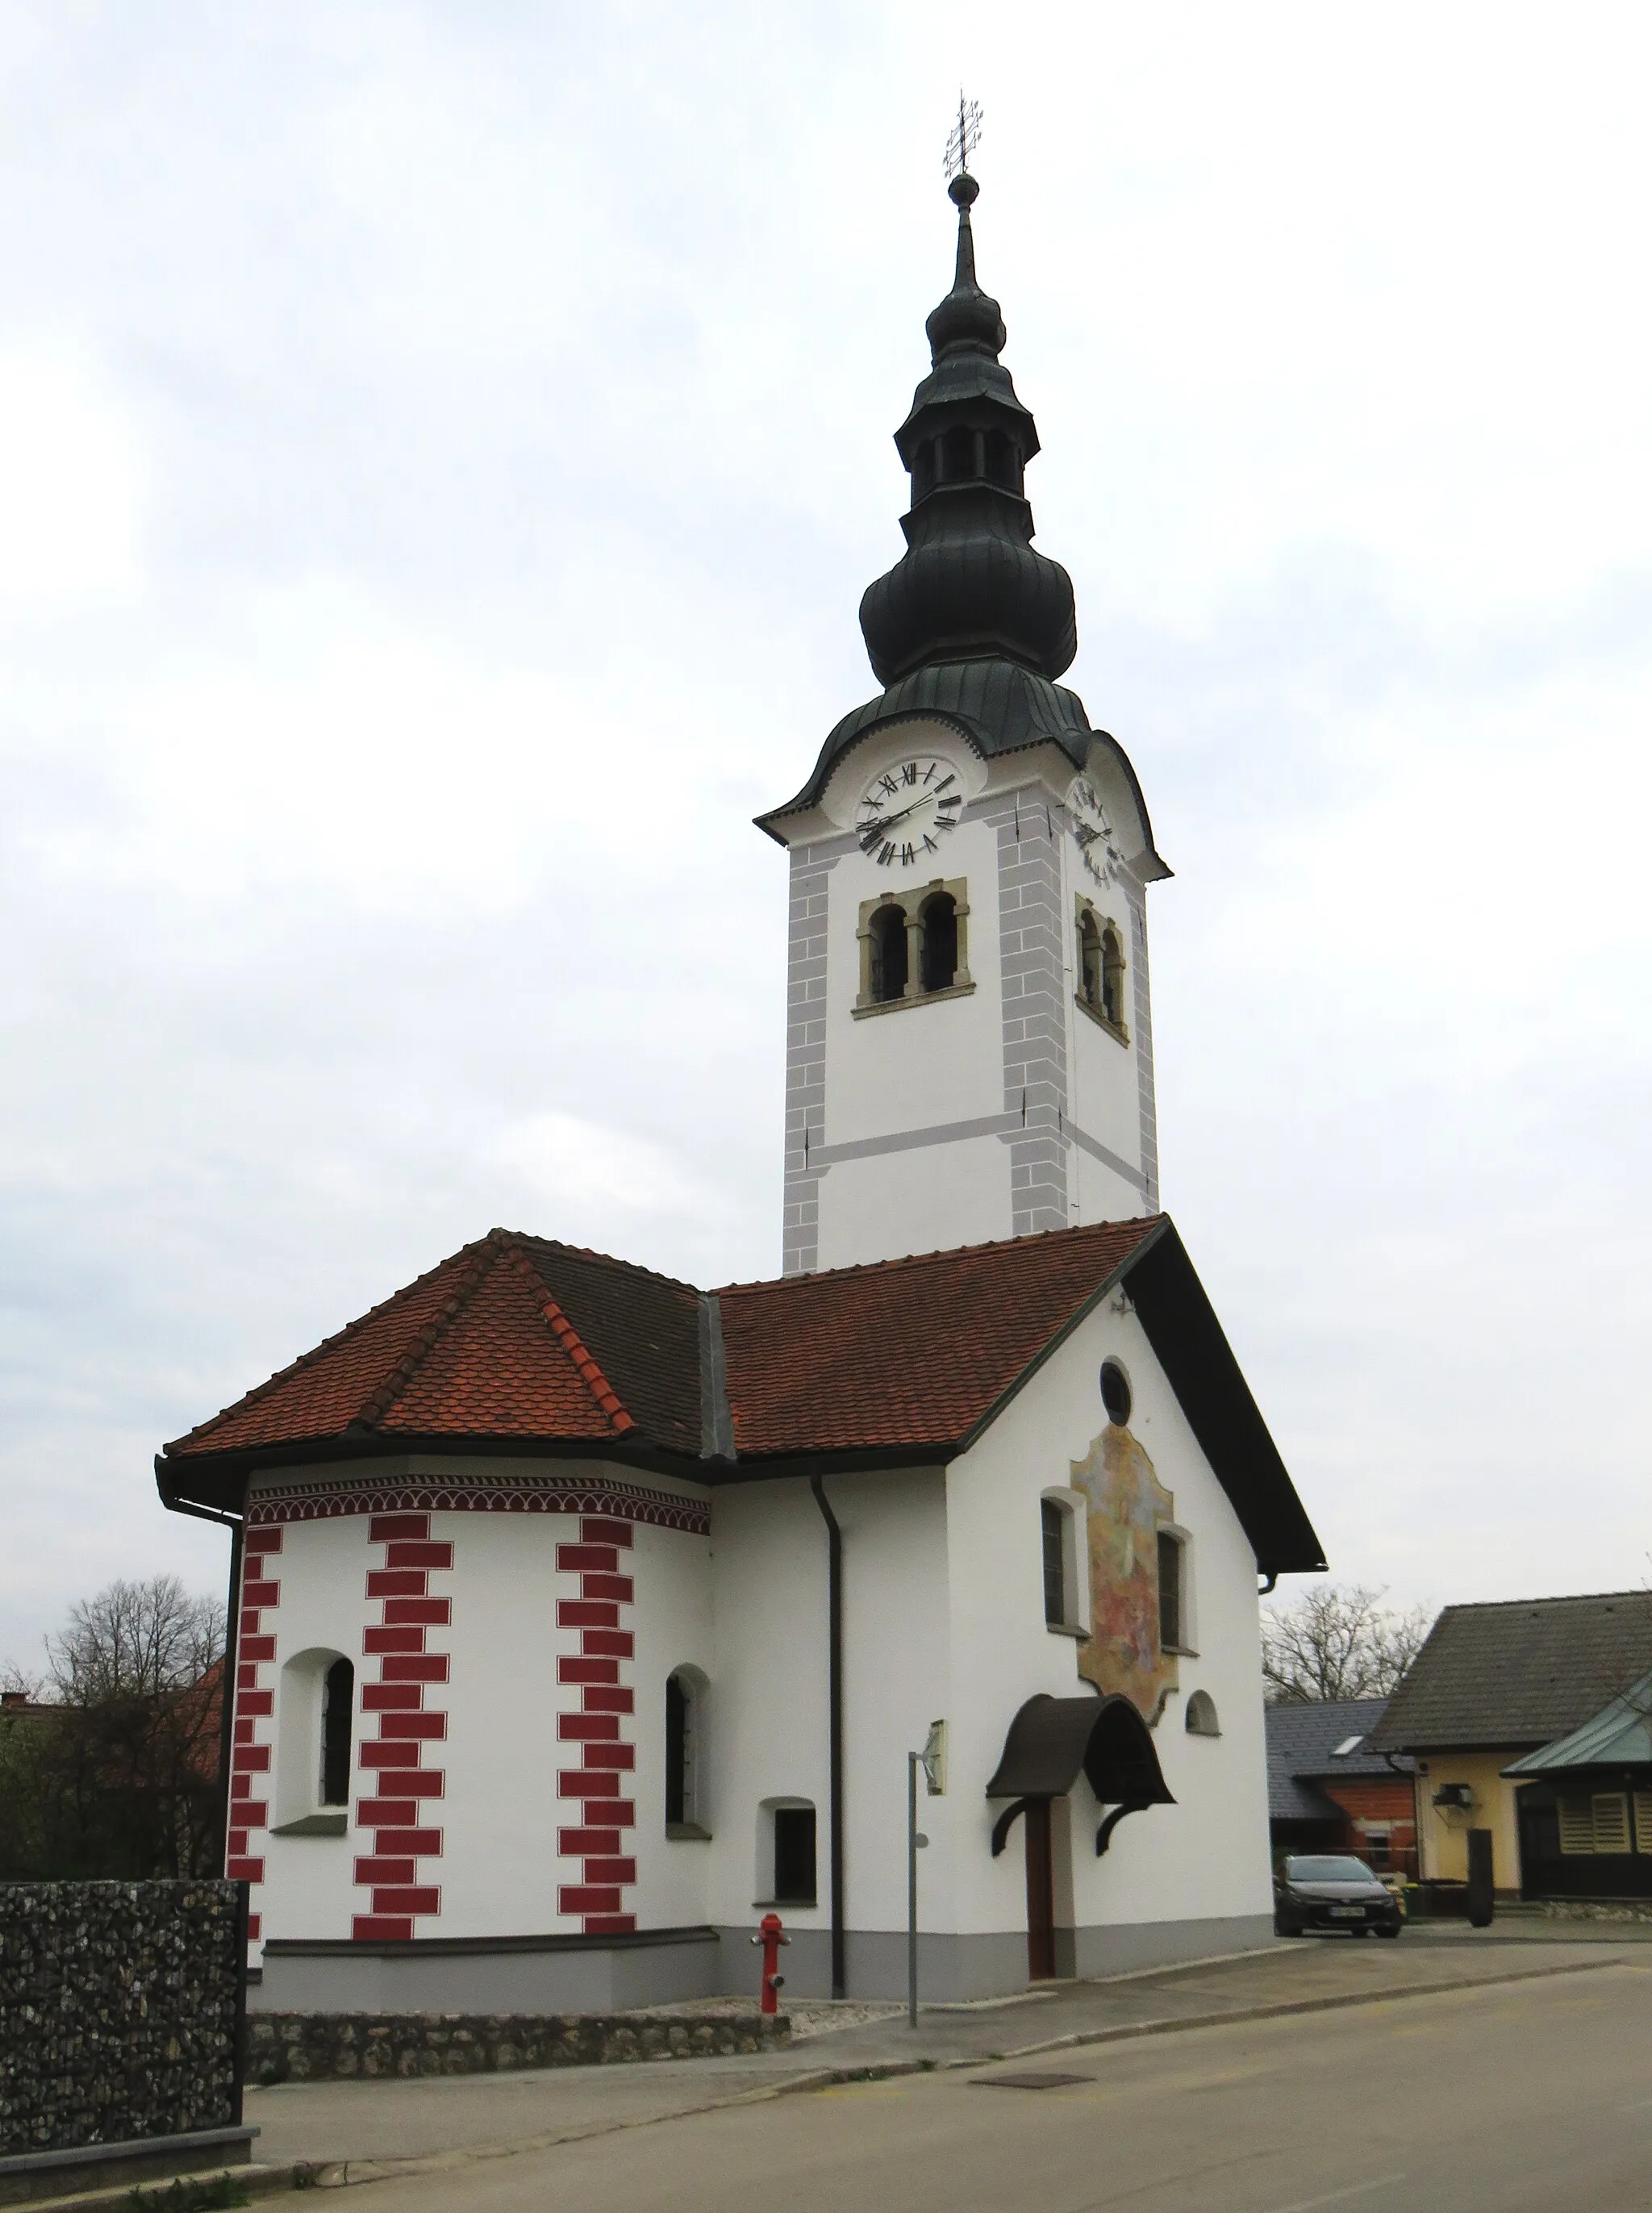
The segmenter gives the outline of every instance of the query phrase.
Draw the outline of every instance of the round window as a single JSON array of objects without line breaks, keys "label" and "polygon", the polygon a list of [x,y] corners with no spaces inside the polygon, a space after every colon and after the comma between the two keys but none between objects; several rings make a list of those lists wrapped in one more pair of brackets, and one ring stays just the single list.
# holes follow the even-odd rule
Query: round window
[{"label": "round window", "polygon": [[1100,1369],[1100,1392],[1104,1407],[1111,1421],[1121,1426],[1128,1423],[1131,1410],[1132,1399],[1129,1381],[1122,1367],[1116,1361],[1107,1360]]}]

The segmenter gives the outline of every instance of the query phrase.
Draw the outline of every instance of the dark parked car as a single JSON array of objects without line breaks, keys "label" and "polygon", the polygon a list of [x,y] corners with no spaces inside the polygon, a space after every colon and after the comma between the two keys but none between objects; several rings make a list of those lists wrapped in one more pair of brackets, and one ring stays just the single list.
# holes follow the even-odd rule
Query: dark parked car
[{"label": "dark parked car", "polygon": [[1275,1881],[1275,1928],[1281,1936],[1302,1936],[1309,1930],[1343,1930],[1360,1937],[1375,1931],[1378,1936],[1397,1939],[1403,1925],[1399,1902],[1362,1860],[1343,1855],[1295,1855],[1285,1857],[1277,1870]]}]

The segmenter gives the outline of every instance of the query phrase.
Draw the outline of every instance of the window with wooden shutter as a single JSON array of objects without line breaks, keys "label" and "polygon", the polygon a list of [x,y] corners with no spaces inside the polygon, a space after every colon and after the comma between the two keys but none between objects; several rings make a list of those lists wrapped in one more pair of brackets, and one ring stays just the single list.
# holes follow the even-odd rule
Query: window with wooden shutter
[{"label": "window with wooden shutter", "polygon": [[1630,1850],[1628,1806],[1625,1795],[1620,1792],[1596,1794],[1592,1800],[1594,1837],[1594,1849],[1597,1854],[1627,1854]]},{"label": "window with wooden shutter", "polygon": [[1652,1791],[1637,1791],[1633,1794],[1637,1852],[1652,1856]]},{"label": "window with wooden shutter", "polygon": [[1593,1810],[1589,1800],[1572,1797],[1561,1797],[1557,1804],[1561,1850],[1564,1855],[1592,1854],[1594,1849]]}]

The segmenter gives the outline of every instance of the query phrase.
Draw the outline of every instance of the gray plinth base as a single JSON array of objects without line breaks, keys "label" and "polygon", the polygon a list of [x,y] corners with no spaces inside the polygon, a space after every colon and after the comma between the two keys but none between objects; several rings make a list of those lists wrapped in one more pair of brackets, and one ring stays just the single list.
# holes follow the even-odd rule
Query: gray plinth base
[{"label": "gray plinth base", "polygon": [[[1056,1969],[1059,1978],[1086,1978],[1184,1962],[1264,1947],[1272,1940],[1272,1920],[1271,1913],[1057,1930]],[[924,2002],[942,2003],[1008,1995],[1027,1986],[1027,1943],[1024,1930],[961,1935],[919,1933],[919,1990]],[[905,1933],[850,1930],[845,1935],[847,1996],[856,1998],[901,1999],[908,1990]],[[783,2003],[830,1996],[830,1936],[826,1930],[790,1930],[791,1943],[781,1954]],[[750,1930],[721,1930],[721,1987],[727,1991],[756,1990]]]},{"label": "gray plinth base", "polygon": [[702,1926],[598,1937],[535,1936],[467,1939],[424,1939],[380,1944],[329,1940],[271,1940],[264,1948],[262,1979],[248,1994],[249,2013],[400,2015],[614,2015],[637,2006],[668,2004],[718,1994],[719,1949],[716,1931]]},{"label": "gray plinth base", "polygon": [[[248,1992],[249,2012],[304,2015],[608,2015],[722,1994],[757,1993],[759,1971],[753,1925],[637,1931],[622,1936],[539,1936],[360,1944],[344,1940],[271,1941],[265,1946],[262,1980]],[[1094,1926],[1055,1931],[1058,1976],[1086,1978],[1210,1957],[1265,1946],[1272,1939],[1271,1915],[1265,1914]],[[1027,1938],[1023,1930],[966,1934],[922,1934],[919,1940],[920,1990],[926,2002],[948,2002],[1006,1995],[1027,1986]],[[905,1932],[850,1930],[846,1940],[847,1995],[857,1998],[903,1999],[907,1987]],[[831,1996],[830,1932],[817,1927],[791,1930],[781,1959],[785,2001]]]},{"label": "gray plinth base", "polygon": [[247,2162],[256,2127],[243,2126],[113,2143],[95,2144],[0,2158],[0,2204],[10,2204],[196,2172],[216,2171]]}]

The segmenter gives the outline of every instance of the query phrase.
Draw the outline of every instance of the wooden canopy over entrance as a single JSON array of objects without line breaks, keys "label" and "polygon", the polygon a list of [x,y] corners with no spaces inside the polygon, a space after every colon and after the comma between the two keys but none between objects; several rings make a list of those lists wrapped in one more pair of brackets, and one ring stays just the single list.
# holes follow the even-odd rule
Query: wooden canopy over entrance
[{"label": "wooden canopy over entrance", "polygon": [[1082,1771],[1106,1813],[1096,1831],[1095,1854],[1105,1854],[1116,1824],[1127,1814],[1174,1801],[1161,1774],[1150,1733],[1135,1706],[1125,1697],[1085,1695],[1062,1700],[1043,1692],[1025,1702],[1010,1723],[997,1771],[985,1789],[987,1799],[1010,1801],[991,1831],[991,1852],[1001,1856],[1016,1818],[1025,1816],[1030,1979],[1045,1979],[1054,1976],[1054,1892],[1050,1807],[1052,1800],[1069,1794]]}]

